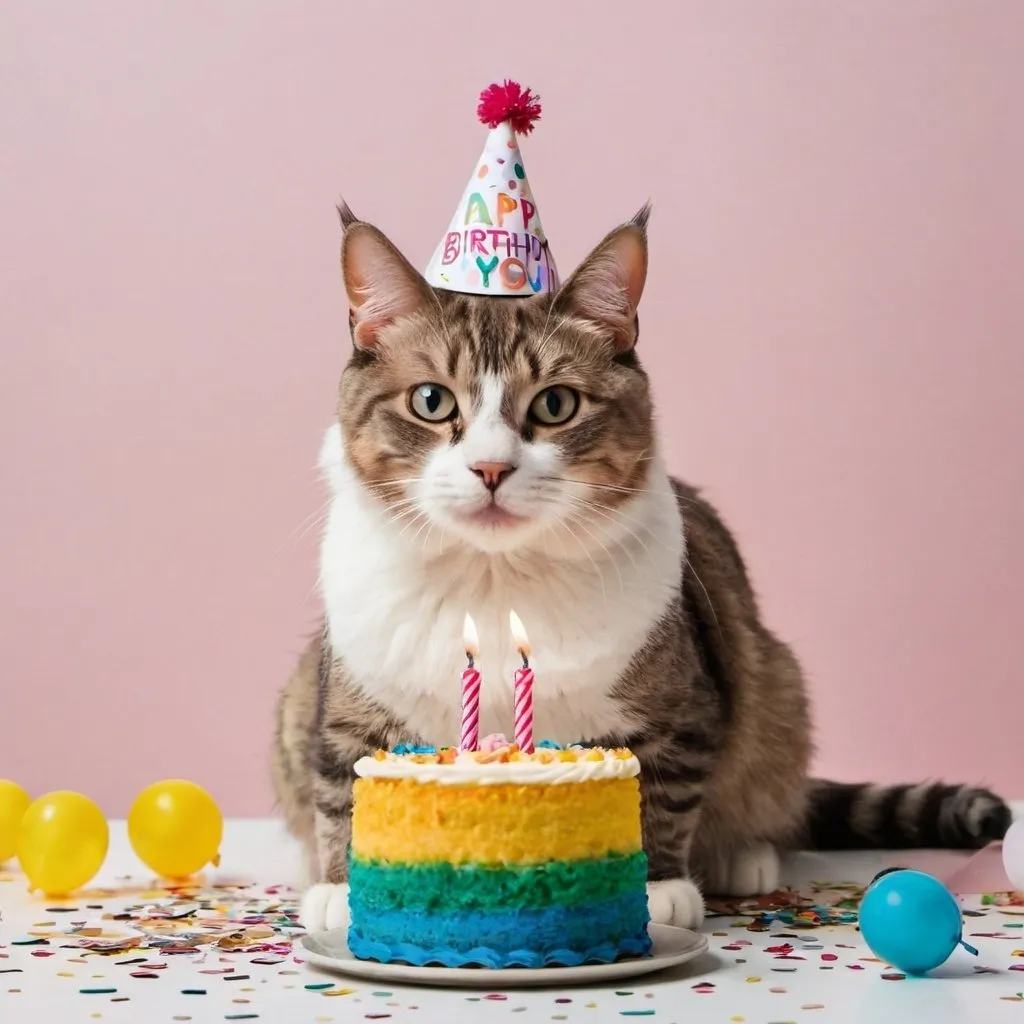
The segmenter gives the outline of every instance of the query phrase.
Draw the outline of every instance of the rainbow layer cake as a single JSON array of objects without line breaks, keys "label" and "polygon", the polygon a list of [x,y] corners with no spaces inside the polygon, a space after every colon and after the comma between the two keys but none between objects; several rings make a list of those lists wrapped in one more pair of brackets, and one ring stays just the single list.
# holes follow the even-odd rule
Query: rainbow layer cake
[{"label": "rainbow layer cake", "polygon": [[527,755],[511,745],[488,752],[399,748],[357,761],[350,871],[350,951],[359,959],[425,965],[535,968],[607,962],[650,954],[646,889],[647,862],[641,846],[639,762],[628,750],[547,746]]}]

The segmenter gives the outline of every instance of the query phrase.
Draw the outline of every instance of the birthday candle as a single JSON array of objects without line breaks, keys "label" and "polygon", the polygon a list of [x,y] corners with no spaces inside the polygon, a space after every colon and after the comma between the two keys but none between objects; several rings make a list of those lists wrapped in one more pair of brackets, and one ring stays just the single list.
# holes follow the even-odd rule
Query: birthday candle
[{"label": "birthday candle", "polygon": [[475,666],[475,659],[478,655],[478,636],[472,617],[467,613],[464,623],[464,642],[468,665],[461,674],[462,702],[462,716],[460,749],[470,751],[477,750],[479,743],[479,708],[481,681],[481,675]]},{"label": "birthday candle", "polygon": [[534,753],[533,724],[533,695],[534,673],[529,664],[530,647],[526,632],[521,621],[513,610],[509,617],[511,630],[523,664],[514,674],[514,741],[523,753]]}]

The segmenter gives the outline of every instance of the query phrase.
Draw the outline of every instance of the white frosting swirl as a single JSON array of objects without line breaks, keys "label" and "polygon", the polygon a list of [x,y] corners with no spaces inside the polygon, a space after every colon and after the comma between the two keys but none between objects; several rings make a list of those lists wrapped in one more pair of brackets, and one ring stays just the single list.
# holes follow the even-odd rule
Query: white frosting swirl
[{"label": "white frosting swirl", "polygon": [[424,783],[436,783],[442,785],[495,785],[500,784],[523,785],[546,785],[571,784],[592,781],[630,778],[639,775],[640,766],[636,756],[624,758],[605,752],[602,760],[551,761],[546,763],[536,760],[480,763],[472,754],[460,753],[453,764],[418,763],[400,755],[387,754],[383,759],[367,756],[360,759],[354,765],[355,774],[362,778],[412,779]]}]

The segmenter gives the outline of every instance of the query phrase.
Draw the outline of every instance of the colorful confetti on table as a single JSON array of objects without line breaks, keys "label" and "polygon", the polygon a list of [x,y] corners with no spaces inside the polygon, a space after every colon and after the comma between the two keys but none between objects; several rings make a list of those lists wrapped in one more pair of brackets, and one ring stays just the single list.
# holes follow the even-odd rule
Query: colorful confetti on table
[{"label": "colorful confetti on table", "polygon": [[[5,922],[0,924],[0,1019],[13,1019],[3,1001],[26,1005],[27,994],[57,985],[81,1006],[81,1013],[61,1020],[130,1020],[132,1005],[149,1006],[158,992],[167,1021],[249,1020],[329,1023],[376,1019],[399,1023],[434,1020],[439,999],[472,1011],[483,1024],[506,1019],[577,1022],[637,1018],[676,1024],[691,999],[701,1020],[708,1012],[731,1023],[830,1020],[829,992],[849,984],[901,988],[907,977],[872,956],[859,939],[856,910],[862,887],[844,883],[816,883],[803,892],[785,889],[754,900],[709,900],[708,934],[714,963],[705,958],[663,977],[640,978],[633,987],[548,990],[449,991],[373,985],[310,969],[298,946],[297,893],[283,886],[260,887],[239,881],[201,887],[89,892],[80,900],[34,910],[31,922],[16,932]],[[982,948],[981,960],[963,968],[990,1006],[1004,1008],[1020,1023],[1024,965],[1024,898],[1017,894],[990,894],[969,900],[965,913],[965,936]],[[129,1016],[114,1016],[118,1003]]]}]

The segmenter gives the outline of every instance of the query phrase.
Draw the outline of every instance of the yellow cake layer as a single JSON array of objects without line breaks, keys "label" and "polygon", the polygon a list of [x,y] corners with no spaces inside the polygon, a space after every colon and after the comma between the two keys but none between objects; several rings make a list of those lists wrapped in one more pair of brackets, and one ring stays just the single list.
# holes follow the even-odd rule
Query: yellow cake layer
[{"label": "yellow cake layer", "polygon": [[636,853],[641,849],[638,781],[636,777],[553,785],[440,785],[408,779],[359,778],[354,785],[352,853],[358,858],[408,864],[433,861],[484,864],[525,864]]}]

